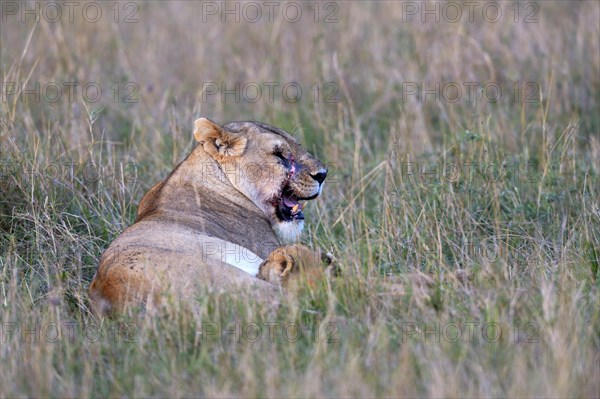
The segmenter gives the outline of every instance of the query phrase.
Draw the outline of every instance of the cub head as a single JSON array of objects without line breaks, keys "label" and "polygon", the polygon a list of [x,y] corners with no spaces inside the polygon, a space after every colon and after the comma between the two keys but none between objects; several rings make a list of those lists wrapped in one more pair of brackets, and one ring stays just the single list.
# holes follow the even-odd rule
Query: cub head
[{"label": "cub head", "polygon": [[195,121],[194,136],[203,148],[219,165],[233,186],[255,204],[268,217],[275,232],[282,243],[292,243],[298,241],[303,227],[304,218],[302,201],[310,200],[319,196],[322,190],[327,171],[323,163],[314,157],[303,148],[294,137],[282,130],[266,124],[257,122],[233,122],[220,126],[204,117]]},{"label": "cub head", "polygon": [[269,256],[261,263],[257,276],[258,278],[272,283],[280,285],[285,289],[291,292],[298,293],[301,288],[302,290],[304,281],[308,287],[313,288],[321,281],[329,276],[333,277],[337,277],[339,273],[339,268],[331,254],[322,253],[319,249],[313,250],[301,245],[287,245],[278,248],[269,254]]}]

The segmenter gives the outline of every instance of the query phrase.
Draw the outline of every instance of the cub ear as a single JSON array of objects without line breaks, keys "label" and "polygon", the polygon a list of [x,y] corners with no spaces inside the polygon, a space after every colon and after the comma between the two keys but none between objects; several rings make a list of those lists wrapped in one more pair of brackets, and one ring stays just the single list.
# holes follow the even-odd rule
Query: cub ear
[{"label": "cub ear", "polygon": [[335,277],[340,277],[342,273],[341,267],[340,266],[333,254],[329,253],[322,253],[321,258],[322,262],[326,265],[326,269],[330,276]]},{"label": "cub ear", "polygon": [[220,156],[225,157],[241,156],[246,148],[247,139],[237,134],[225,131],[223,128],[206,118],[200,118],[195,121],[194,126],[194,137],[212,157]]}]

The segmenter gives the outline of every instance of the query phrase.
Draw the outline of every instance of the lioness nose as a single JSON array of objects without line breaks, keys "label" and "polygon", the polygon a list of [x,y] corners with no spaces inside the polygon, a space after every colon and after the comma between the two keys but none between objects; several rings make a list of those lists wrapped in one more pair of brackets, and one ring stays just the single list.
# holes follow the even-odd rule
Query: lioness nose
[{"label": "lioness nose", "polygon": [[322,184],[324,180],[325,180],[327,175],[327,171],[325,169],[324,171],[320,171],[320,172],[315,174],[311,174],[311,177],[315,180],[321,184]]}]

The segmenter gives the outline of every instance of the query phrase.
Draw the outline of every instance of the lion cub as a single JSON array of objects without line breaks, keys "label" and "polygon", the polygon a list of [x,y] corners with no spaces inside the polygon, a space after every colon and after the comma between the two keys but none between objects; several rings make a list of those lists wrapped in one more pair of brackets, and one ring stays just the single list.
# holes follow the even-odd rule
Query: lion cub
[{"label": "lion cub", "polygon": [[283,246],[278,248],[269,254],[259,267],[257,277],[262,280],[277,284],[290,293],[297,293],[300,289],[304,287],[304,281],[309,288],[314,288],[319,282],[324,280],[328,276],[338,276],[338,269],[334,257],[328,253],[322,253],[319,249],[313,250],[303,245],[296,244]]}]

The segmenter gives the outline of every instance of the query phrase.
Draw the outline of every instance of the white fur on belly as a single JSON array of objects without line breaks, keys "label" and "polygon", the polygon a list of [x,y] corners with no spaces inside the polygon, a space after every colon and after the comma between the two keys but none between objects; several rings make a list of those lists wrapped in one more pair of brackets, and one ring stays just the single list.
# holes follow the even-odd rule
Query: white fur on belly
[{"label": "white fur on belly", "polygon": [[228,264],[254,276],[258,274],[260,264],[263,262],[263,259],[248,249],[239,245],[211,237],[209,242],[204,249],[203,257],[213,259]]},{"label": "white fur on belly", "polygon": [[223,262],[235,267],[254,276],[258,274],[260,264],[264,261],[261,258],[248,249],[231,243],[227,243],[227,249],[223,255],[225,259]]}]

